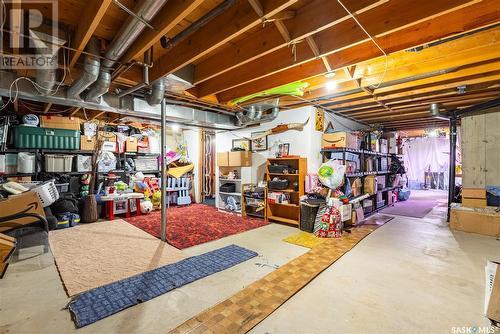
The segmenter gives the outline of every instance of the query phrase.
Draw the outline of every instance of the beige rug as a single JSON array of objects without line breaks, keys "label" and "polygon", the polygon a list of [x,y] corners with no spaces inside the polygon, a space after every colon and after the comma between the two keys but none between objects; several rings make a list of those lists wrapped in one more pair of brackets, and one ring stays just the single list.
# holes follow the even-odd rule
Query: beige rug
[{"label": "beige rug", "polygon": [[49,233],[50,246],[63,283],[69,296],[73,296],[82,292],[119,280],[168,264],[177,262],[185,258],[183,252],[163,242],[140,229],[122,220],[118,219],[113,221],[106,221],[89,224],[84,224],[71,228],[53,231]]}]

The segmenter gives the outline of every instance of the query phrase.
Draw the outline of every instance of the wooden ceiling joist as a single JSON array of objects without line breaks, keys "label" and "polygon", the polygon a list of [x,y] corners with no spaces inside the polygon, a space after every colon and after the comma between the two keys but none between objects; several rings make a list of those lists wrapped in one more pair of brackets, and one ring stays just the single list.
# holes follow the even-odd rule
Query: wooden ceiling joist
[{"label": "wooden ceiling joist", "polygon": [[[269,55],[255,61],[254,65],[247,64],[243,69],[227,76],[240,79],[214,82],[208,81],[198,87],[200,96],[220,90],[226,90],[218,94],[219,100],[225,102],[260,91],[325,73],[320,60],[312,60],[300,63],[302,59],[298,59],[299,65],[292,61],[287,62],[281,58],[286,57],[290,61],[290,55],[273,56]],[[469,6],[441,16],[437,19],[422,22],[388,34],[378,37],[377,42],[383,49],[390,53],[406,49],[452,35],[493,24],[500,19],[500,11],[495,0],[484,0],[479,3],[475,3]],[[344,22],[320,33],[326,36],[322,38],[316,38],[323,53],[328,53],[327,57],[330,63],[335,65],[335,69],[348,66],[380,56],[380,52],[370,40],[347,48],[345,40],[354,27],[344,28],[345,32],[340,35],[338,30]],[[255,83],[250,81],[266,78]],[[303,54],[307,56],[308,51],[304,49]],[[345,49],[335,52],[344,45]],[[382,7],[374,8],[374,11]],[[363,38],[360,33],[359,38]]]},{"label": "wooden ceiling joist", "polygon": [[[195,84],[199,84],[205,81],[258,58],[266,55],[280,48],[288,49],[288,42],[284,42],[281,33],[272,25],[266,25],[264,28],[233,44],[231,48],[226,49],[214,53],[209,57],[198,64],[195,69]],[[337,1],[327,0],[315,0],[295,12],[295,18],[281,22],[290,32],[290,41],[299,41],[317,32],[328,28],[350,18]],[[355,0],[349,2],[349,9],[355,12],[381,4],[386,1],[368,0]]]},{"label": "wooden ceiling joist", "polygon": [[[151,71],[150,76],[151,82],[163,76],[174,72],[208,54],[229,41],[245,32],[262,23],[262,18],[257,15],[251,5],[246,0],[242,0],[229,8],[224,12],[210,21],[201,29],[195,32],[190,36],[175,46],[160,58],[155,60],[155,64]],[[297,0],[268,0],[263,2],[264,16],[271,17],[284,9],[297,2]]]},{"label": "wooden ceiling joist", "polygon": [[111,0],[89,0],[86,5],[86,9],[78,23],[72,42],[72,47],[79,51],[74,52],[68,66],[73,67],[76,63],[96,29],[107,10],[113,1]]}]

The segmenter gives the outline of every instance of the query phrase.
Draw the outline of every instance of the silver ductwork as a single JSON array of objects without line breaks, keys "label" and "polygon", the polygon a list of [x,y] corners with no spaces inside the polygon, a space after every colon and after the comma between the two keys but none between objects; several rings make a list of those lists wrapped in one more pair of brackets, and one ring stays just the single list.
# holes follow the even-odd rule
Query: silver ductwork
[{"label": "silver ductwork", "polygon": [[38,90],[44,95],[47,95],[51,93],[56,83],[56,73],[58,61],[57,60],[57,55],[60,48],[65,42],[65,41],[38,31],[32,31],[33,35],[33,41],[36,46],[36,52],[37,54],[46,58],[50,55],[50,64],[55,64],[50,67],[37,67],[35,80],[38,86]]},{"label": "silver ductwork", "polygon": [[146,94],[145,97],[146,100],[150,106],[155,106],[161,103],[161,102],[164,97],[165,93],[165,89],[166,87],[162,77],[161,79],[156,80],[152,85],[151,91]]},{"label": "silver ductwork", "polygon": [[269,122],[277,118],[279,114],[279,99],[273,99],[262,102],[250,105],[244,108],[244,111],[236,113],[237,121],[238,126],[246,126]]},{"label": "silver ductwork", "polygon": [[[143,21],[149,22],[163,6],[168,0],[143,0],[134,8],[135,16],[130,16],[115,37],[106,52],[105,59],[101,63],[101,67],[99,77],[94,86],[92,86],[86,98],[89,101],[98,101],[101,96],[108,92],[111,81],[111,72],[114,65],[138,37],[142,32],[146,26]],[[144,20],[139,20],[136,16],[140,17]]]},{"label": "silver ductwork", "polygon": [[[79,78],[72,83],[67,92],[68,98],[77,99],[81,99],[80,94],[98,79],[100,66],[100,62],[98,58],[94,57],[89,54],[88,53],[85,57],[83,73]],[[98,39],[91,39],[87,48],[88,52],[94,55],[99,55]]]}]

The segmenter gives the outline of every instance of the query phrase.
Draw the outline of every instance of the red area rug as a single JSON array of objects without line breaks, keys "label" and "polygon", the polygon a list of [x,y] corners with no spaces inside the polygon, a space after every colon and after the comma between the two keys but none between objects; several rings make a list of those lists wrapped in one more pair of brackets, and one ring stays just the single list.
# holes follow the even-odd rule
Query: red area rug
[{"label": "red area rug", "polygon": [[[193,204],[188,206],[172,207],[167,210],[168,214],[167,223],[167,239],[168,243],[179,249],[182,249],[253,229],[267,225],[268,223],[262,219],[246,217],[241,217],[234,214],[221,212],[214,207],[201,204]],[[127,222],[141,229],[154,236],[159,238],[161,228],[160,223],[161,215],[161,211],[155,211],[150,214],[137,217],[125,218]]]}]

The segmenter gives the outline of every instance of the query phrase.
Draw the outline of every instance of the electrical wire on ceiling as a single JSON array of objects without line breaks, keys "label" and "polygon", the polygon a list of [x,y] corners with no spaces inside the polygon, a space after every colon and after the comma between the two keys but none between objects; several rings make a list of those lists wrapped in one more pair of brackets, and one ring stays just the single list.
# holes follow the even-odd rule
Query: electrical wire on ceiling
[{"label": "electrical wire on ceiling", "polygon": [[375,39],[364,27],[355,16],[342,2],[341,0],[337,0],[337,1],[344,9],[357,24],[370,39],[375,45],[382,53],[385,57],[385,67],[384,72],[378,84],[376,85],[369,86],[375,89],[379,88],[380,86],[384,81],[387,72],[388,66],[388,55],[385,51],[378,43]]}]

